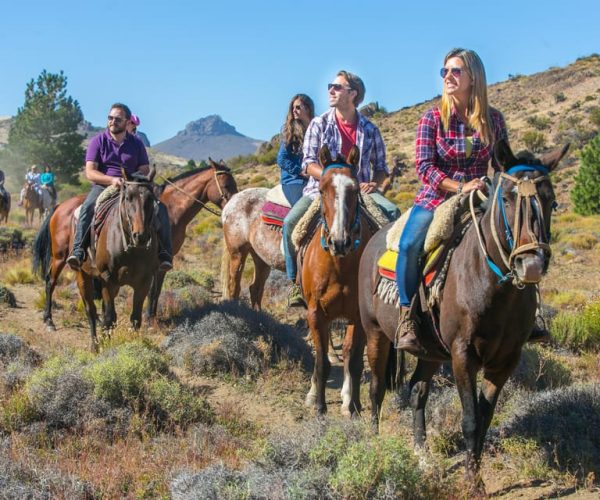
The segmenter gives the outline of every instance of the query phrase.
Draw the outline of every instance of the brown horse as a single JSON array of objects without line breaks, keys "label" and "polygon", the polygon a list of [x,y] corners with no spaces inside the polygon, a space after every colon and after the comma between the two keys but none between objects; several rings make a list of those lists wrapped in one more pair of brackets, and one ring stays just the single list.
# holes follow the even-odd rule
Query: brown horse
[{"label": "brown horse", "polygon": [[42,220],[44,209],[42,196],[36,191],[34,184],[26,182],[24,186],[23,205],[26,215],[26,222],[29,226],[33,225],[33,220],[35,215],[35,211],[39,210],[39,219]]},{"label": "brown horse", "polygon": [[[94,279],[99,279],[103,308],[103,331],[108,332],[116,323],[117,318],[114,301],[121,286],[128,285],[133,289],[133,301],[130,321],[133,328],[137,330],[141,325],[143,303],[150,289],[152,279],[158,268],[158,239],[155,219],[155,210],[156,198],[154,194],[152,181],[155,171],[153,167],[146,179],[133,181],[125,180],[119,190],[118,199],[109,210],[95,243],[95,258],[93,262],[89,259],[84,262],[80,270],[76,272],[76,278],[81,297],[84,303],[90,329],[92,351],[96,352],[98,348],[96,329],[97,313],[94,301],[95,293]],[[123,179],[127,179],[126,174],[123,168]]]},{"label": "brown horse", "polygon": [[9,192],[2,187],[0,189],[0,222],[4,221],[6,224],[8,221],[8,217],[10,212],[11,206],[11,196]]},{"label": "brown horse", "polygon": [[353,414],[361,410],[359,395],[360,379],[363,367],[363,353],[366,340],[359,316],[358,297],[358,270],[360,258],[367,243],[374,232],[361,214],[359,207],[360,193],[356,172],[360,154],[356,145],[350,150],[347,164],[341,156],[333,163],[328,148],[324,145],[319,155],[323,171],[319,187],[321,195],[321,222],[308,244],[301,267],[301,283],[307,306],[307,320],[315,350],[315,364],[311,382],[311,388],[306,398],[306,406],[315,405],[318,414],[326,414],[325,388],[331,366],[327,355],[331,320],[342,317],[348,320],[343,346],[344,380],[342,391],[342,413]]},{"label": "brown horse", "polygon": [[[222,208],[237,190],[237,186],[229,169],[224,164],[211,161],[211,167],[196,169],[165,180],[164,184],[159,187],[160,200],[166,205],[171,225],[172,242],[174,254],[179,251],[183,243],[187,225],[202,208],[211,209],[205,205],[210,202]],[[37,235],[33,245],[33,269],[44,278],[46,286],[44,320],[48,330],[54,331],[55,327],[52,318],[52,295],[69,253],[69,247],[71,239],[71,221],[74,211],[85,201],[85,194],[72,198],[58,205],[50,216],[46,218]],[[164,272],[159,271],[153,281],[149,297],[147,313],[150,320],[155,317],[158,299],[164,278]]]},{"label": "brown horse", "polygon": [[[249,288],[251,305],[255,310],[260,310],[266,281],[272,268],[285,272],[285,262],[281,247],[282,233],[271,229],[261,220],[261,209],[265,202],[268,189],[264,188],[250,188],[242,191],[234,196],[223,212],[222,218],[225,248],[223,255],[222,266],[223,274],[222,278],[223,294],[224,299],[239,299],[241,291],[241,280],[244,267],[248,254],[252,257],[254,265],[254,275]],[[401,174],[406,166],[401,162],[397,162],[392,170],[391,175],[384,180],[380,188],[383,193],[392,185],[393,180]]]},{"label": "brown horse", "polygon": [[[422,313],[420,320],[423,341],[429,339],[428,354],[419,359],[409,384],[411,405],[413,410],[415,445],[424,446],[426,436],[424,411],[431,379],[443,361],[451,360],[453,371],[463,410],[462,428],[467,447],[466,473],[476,494],[485,491],[478,471],[485,436],[491,421],[500,390],[518,363],[522,348],[534,326],[536,310],[536,286],[547,269],[550,255],[549,239],[551,210],[555,199],[549,175],[567,151],[568,146],[538,159],[526,152],[515,157],[505,141],[496,144],[495,153],[502,169],[496,173],[485,213],[480,217],[472,214],[473,220],[451,258],[442,297],[434,309],[435,320]],[[386,370],[395,357],[390,355],[398,321],[398,310],[392,305],[384,303],[375,292],[378,278],[377,261],[385,249],[385,236],[390,226],[386,226],[372,238],[364,253],[360,266],[360,314],[367,336],[367,355],[372,374],[370,389],[372,418],[377,422],[386,387]],[[477,401],[477,373],[483,368],[483,384]],[[430,344],[440,337],[439,347]]]}]

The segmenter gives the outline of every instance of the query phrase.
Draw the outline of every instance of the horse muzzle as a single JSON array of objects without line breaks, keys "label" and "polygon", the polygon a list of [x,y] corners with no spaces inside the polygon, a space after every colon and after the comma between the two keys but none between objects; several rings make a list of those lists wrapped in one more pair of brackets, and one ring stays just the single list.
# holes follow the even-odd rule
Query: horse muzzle
[{"label": "horse muzzle", "polygon": [[525,253],[518,255],[514,258],[514,272],[518,280],[519,281],[524,284],[536,284],[540,282],[547,269],[549,256],[546,255],[544,251],[540,249],[533,253]]},{"label": "horse muzzle", "polygon": [[348,255],[354,248],[352,239],[348,236],[344,238],[333,238],[330,236],[327,240],[327,244],[330,254],[335,257],[344,257]]},{"label": "horse muzzle", "polygon": [[132,246],[138,248],[147,246],[150,240],[151,235],[147,232],[136,232],[132,233]]}]

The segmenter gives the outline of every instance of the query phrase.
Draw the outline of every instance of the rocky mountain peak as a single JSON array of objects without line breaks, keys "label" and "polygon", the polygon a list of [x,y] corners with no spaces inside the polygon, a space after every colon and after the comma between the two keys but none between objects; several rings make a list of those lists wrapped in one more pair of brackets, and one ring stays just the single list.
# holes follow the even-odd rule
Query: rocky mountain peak
[{"label": "rocky mountain peak", "polygon": [[179,131],[177,135],[208,136],[217,136],[228,135],[241,136],[243,135],[236,131],[235,127],[226,122],[218,115],[210,115],[188,123],[183,131]]}]

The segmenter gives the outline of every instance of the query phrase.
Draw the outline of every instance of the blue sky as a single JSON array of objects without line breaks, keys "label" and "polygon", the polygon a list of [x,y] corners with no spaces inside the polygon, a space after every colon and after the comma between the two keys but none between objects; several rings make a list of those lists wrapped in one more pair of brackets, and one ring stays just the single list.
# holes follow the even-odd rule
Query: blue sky
[{"label": "blue sky", "polygon": [[153,144],[169,138],[189,122],[209,114],[219,114],[246,136],[266,140],[279,131],[291,95],[302,91],[314,98],[318,113],[327,110],[326,85],[341,68],[362,76],[367,88],[366,102],[377,101],[391,111],[429,99],[442,90],[438,71],[446,51],[455,46],[476,49],[485,64],[489,83],[505,80],[509,74],[529,74],[573,62],[576,58],[600,51],[600,4],[597,0],[461,2],[431,0],[427,2],[376,1],[273,1],[245,2],[228,0],[194,1],[54,1],[4,2],[0,19],[0,115],[14,115],[23,103],[25,84],[45,69],[51,72],[63,70],[68,78],[68,93],[80,102],[85,118],[96,125],[104,125],[109,105],[115,101],[126,102],[142,119],[140,130],[145,131]]}]

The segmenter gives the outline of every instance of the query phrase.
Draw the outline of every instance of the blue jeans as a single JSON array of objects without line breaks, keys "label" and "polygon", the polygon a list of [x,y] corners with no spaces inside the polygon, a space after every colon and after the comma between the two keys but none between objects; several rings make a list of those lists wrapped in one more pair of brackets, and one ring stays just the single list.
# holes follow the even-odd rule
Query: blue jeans
[{"label": "blue jeans", "polygon": [[384,196],[378,192],[374,192],[369,195],[372,199],[379,207],[384,213],[390,221],[396,220],[400,215],[400,211],[398,207]]},{"label": "blue jeans", "polygon": [[419,258],[422,252],[427,232],[433,218],[433,212],[416,205],[414,205],[402,233],[399,244],[399,252],[396,265],[396,278],[400,299],[401,306],[409,306],[418,286],[420,273]]},{"label": "blue jeans", "polygon": [[303,196],[295,203],[290,211],[284,219],[282,239],[285,258],[286,270],[287,277],[292,281],[296,281],[297,269],[296,254],[294,246],[291,240],[291,235],[295,226],[306,212],[314,199],[307,196]]},{"label": "blue jeans", "polygon": [[298,183],[296,184],[282,184],[282,189],[285,196],[288,201],[292,207],[295,205],[302,196],[303,188],[304,190],[305,183]]}]

